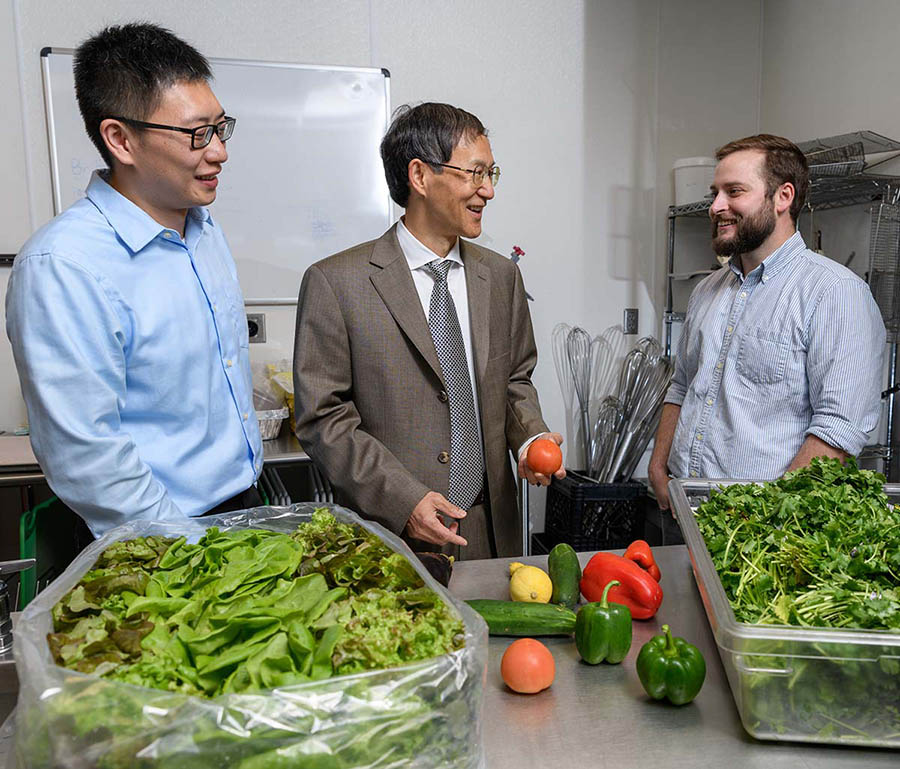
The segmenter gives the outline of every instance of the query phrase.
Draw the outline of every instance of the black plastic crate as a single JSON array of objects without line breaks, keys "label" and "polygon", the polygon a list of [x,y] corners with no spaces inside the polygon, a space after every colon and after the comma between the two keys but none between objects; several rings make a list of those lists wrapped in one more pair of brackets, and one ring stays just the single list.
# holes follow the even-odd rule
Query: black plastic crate
[{"label": "black plastic crate", "polygon": [[608,484],[595,482],[577,472],[567,469],[567,476],[561,480],[554,478],[547,491],[545,515],[545,539],[551,543],[567,542],[577,551],[586,551],[625,548],[633,541],[643,537],[644,528],[646,485],[636,481]]},{"label": "black plastic crate", "polygon": [[651,500],[648,495],[648,504],[646,508],[644,529],[645,533],[644,539],[652,546],[661,545],[671,545],[684,544],[684,539],[678,523],[673,517],[670,510],[660,511],[655,499]]},{"label": "black plastic crate", "polygon": [[551,542],[545,532],[537,532],[532,534],[531,541],[531,555],[547,555],[553,547],[555,543]]}]

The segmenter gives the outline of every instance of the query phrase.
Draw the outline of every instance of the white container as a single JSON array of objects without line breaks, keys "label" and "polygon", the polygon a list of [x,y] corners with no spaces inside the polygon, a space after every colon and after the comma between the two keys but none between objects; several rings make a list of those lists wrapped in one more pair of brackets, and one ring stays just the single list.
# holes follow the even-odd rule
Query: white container
[{"label": "white container", "polygon": [[716,159],[709,157],[690,157],[676,160],[673,166],[675,189],[675,205],[679,206],[700,201],[709,194],[713,178]]}]

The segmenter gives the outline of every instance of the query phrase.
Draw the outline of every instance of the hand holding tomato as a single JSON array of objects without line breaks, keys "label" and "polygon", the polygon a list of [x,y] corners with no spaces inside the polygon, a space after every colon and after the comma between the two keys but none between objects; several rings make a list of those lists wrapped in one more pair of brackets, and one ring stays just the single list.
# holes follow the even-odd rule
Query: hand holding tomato
[{"label": "hand holding tomato", "polygon": [[530,445],[527,451],[527,463],[534,472],[549,476],[556,472],[562,464],[562,453],[558,444],[551,440],[544,438],[539,438]]},{"label": "hand holding tomato", "polygon": [[562,453],[559,447],[563,439],[559,433],[545,433],[530,444],[519,460],[518,467],[519,477],[526,478],[532,485],[550,485],[551,477],[564,478],[566,474],[562,464]]}]

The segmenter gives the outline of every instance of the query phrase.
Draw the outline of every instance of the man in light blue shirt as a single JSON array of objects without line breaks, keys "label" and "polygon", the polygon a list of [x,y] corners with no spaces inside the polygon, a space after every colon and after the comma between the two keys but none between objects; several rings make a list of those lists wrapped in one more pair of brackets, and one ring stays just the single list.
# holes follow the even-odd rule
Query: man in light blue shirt
[{"label": "man in light blue shirt", "polygon": [[9,285],[6,308],[7,327],[29,416],[33,449],[54,492],[84,519],[96,537],[117,524],[138,520],[174,520],[261,503],[254,485],[262,466],[262,445],[253,406],[245,315],[234,263],[223,235],[205,207],[215,200],[218,175],[227,159],[225,143],[235,127],[209,88],[210,66],[198,52],[166,30],[147,23],[108,28],[81,45],[75,56],[76,93],[88,133],[110,169],[94,173],[84,197],[35,233],[17,254]]},{"label": "man in light blue shirt", "polygon": [[815,456],[845,458],[859,453],[878,422],[885,333],[882,317],[867,285],[849,269],[807,248],[795,225],[806,196],[809,172],[802,152],[788,140],[765,134],[735,141],[718,150],[710,211],[714,252],[731,258],[727,266],[704,279],[691,295],[678,349],[674,378],[667,395],[648,474],[661,508],[668,508],[668,476],[768,480],[805,465]]}]

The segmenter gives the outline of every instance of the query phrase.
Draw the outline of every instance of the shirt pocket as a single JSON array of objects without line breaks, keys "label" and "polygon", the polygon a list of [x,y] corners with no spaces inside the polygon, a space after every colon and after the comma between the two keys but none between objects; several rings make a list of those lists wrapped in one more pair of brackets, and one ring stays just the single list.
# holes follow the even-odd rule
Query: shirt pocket
[{"label": "shirt pocket", "polygon": [[759,329],[755,329],[747,332],[742,338],[738,356],[737,368],[740,375],[747,380],[756,384],[774,384],[784,380],[791,341],[775,332]]}]

